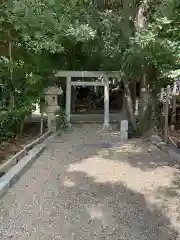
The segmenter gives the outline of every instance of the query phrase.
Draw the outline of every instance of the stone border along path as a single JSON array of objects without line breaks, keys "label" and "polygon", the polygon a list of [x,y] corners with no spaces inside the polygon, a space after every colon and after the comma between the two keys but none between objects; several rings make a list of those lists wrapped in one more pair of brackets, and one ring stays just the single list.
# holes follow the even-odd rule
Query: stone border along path
[{"label": "stone border along path", "polygon": [[10,239],[17,240],[101,240],[105,239],[114,240],[180,240],[180,166],[171,160],[155,146],[150,146],[142,140],[131,141],[121,147],[118,135],[114,132],[101,132],[102,125],[92,124],[90,125],[79,125],[72,127],[72,131],[50,140],[46,150],[0,201],[0,240],[6,240]]},{"label": "stone border along path", "polygon": [[[3,164],[0,165],[0,175],[5,173],[7,172],[14,166],[19,162],[20,162],[22,158],[24,158],[27,154],[28,156],[28,152],[34,148],[34,147],[43,142],[51,135],[51,131],[48,131],[41,136],[37,138],[28,144],[23,147],[23,149],[10,158]],[[1,178],[0,181],[1,183]]]}]

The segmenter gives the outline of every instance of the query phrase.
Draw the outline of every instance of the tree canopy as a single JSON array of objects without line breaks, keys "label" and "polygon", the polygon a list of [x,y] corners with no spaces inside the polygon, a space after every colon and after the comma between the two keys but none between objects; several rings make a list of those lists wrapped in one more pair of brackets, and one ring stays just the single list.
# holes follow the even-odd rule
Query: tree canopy
[{"label": "tree canopy", "polygon": [[149,85],[158,91],[160,87],[165,86],[171,81],[180,75],[180,7],[179,1],[175,0],[96,0],[69,0],[68,2],[64,0],[20,0],[2,1],[0,3],[0,80],[1,88],[6,96],[9,96],[11,106],[24,102],[28,99],[33,102],[40,97],[44,87],[48,85],[54,70],[58,69],[67,70],[113,70],[120,71],[122,78],[129,80],[133,79],[141,82],[145,74]]}]

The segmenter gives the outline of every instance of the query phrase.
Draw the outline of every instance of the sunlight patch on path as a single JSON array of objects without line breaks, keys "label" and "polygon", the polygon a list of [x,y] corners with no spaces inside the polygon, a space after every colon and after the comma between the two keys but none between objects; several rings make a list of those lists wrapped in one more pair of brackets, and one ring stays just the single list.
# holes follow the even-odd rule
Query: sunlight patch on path
[{"label": "sunlight patch on path", "polygon": [[127,162],[120,160],[119,161],[101,157],[95,156],[88,158],[84,159],[79,163],[72,164],[68,166],[67,172],[81,172],[85,173],[89,177],[93,177],[96,182],[105,183],[116,183],[121,182],[125,185],[132,190],[142,192],[156,188],[168,186],[171,184],[174,173],[174,169],[168,166],[156,169],[149,169],[149,171],[143,171],[139,168],[131,167]]}]

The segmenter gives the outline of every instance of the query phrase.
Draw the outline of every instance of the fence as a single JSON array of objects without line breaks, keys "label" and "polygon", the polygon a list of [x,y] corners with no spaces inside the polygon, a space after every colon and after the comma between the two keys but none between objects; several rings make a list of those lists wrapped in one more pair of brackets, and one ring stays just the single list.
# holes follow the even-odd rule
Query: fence
[{"label": "fence", "polygon": [[175,81],[173,86],[172,88],[169,84],[166,89],[162,88],[161,90],[160,97],[160,101],[162,104],[161,112],[160,125],[162,131],[163,137],[165,142],[168,143],[169,137],[169,132],[174,130],[176,128],[174,127],[179,128],[180,126],[180,115],[178,110],[180,110],[179,106],[177,103],[178,96],[180,96],[180,85],[176,83]]}]

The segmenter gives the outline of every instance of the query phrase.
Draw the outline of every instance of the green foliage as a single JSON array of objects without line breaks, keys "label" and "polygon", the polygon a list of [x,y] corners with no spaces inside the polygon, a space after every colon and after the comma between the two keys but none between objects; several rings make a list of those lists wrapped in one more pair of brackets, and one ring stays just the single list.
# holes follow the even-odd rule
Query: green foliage
[{"label": "green foliage", "polygon": [[56,126],[57,130],[60,130],[67,129],[69,125],[68,124],[66,115],[64,110],[61,106],[60,108],[56,113]]},{"label": "green foliage", "polygon": [[141,136],[139,126],[139,119],[136,119],[136,124],[137,128],[136,131],[130,122],[129,121],[128,132],[128,137],[129,139],[134,138]]},{"label": "green foliage", "polygon": [[[160,87],[165,86],[175,79],[179,78],[180,66],[180,5],[179,1],[173,0],[148,0],[146,1],[134,0],[121,1],[117,0],[101,0],[97,1],[91,0],[69,0],[68,5],[66,0],[14,0],[9,2],[1,1],[0,6],[0,51],[1,55],[0,62],[0,85],[4,96],[14,102],[13,108],[16,109],[28,108],[43,97],[43,89],[54,82],[52,75],[56,69],[73,70],[115,70],[120,71],[122,76],[128,80],[131,79],[141,80],[145,73],[147,77],[149,86],[154,91],[158,92]],[[139,32],[138,23],[138,14],[143,7],[143,16],[146,20],[141,30]],[[59,126],[66,126],[65,117],[62,111],[59,115]]]},{"label": "green foliage", "polygon": [[7,111],[1,112],[0,115],[0,141],[7,140],[7,139],[12,137],[21,132],[21,127],[24,121],[26,116],[28,116],[31,112],[33,108],[30,105],[29,108],[26,104],[26,106],[22,106],[21,108],[15,109],[10,109]]},{"label": "green foliage", "polygon": [[89,25],[89,24],[78,17],[80,6],[73,1],[68,6],[65,2],[56,0],[44,0],[46,1],[32,0],[28,1],[24,0],[20,1],[14,0],[7,2],[1,2],[0,9],[0,52],[2,47],[3,50],[1,54],[0,67],[0,81],[1,87],[8,97],[11,105],[12,101],[19,104],[19,101],[26,101],[26,98],[32,99],[32,103],[38,100],[43,94],[43,89],[52,83],[52,74],[55,69],[61,67],[68,67],[69,63],[66,62],[71,58],[66,57],[69,49],[73,48],[81,42],[86,42],[95,37],[95,31]]},{"label": "green foliage", "polygon": [[129,46],[126,50],[124,56],[124,61],[123,70],[125,71],[125,75],[129,75],[130,78],[134,77],[138,79],[141,79],[145,72],[150,77],[149,82],[151,86],[153,85],[157,86],[157,91],[161,87],[163,87],[168,84],[170,79],[175,80],[178,76],[178,70],[180,67],[179,61],[180,55],[180,39],[179,35],[180,27],[180,21],[179,6],[174,5],[172,8],[172,1],[166,1],[166,5],[163,4],[158,8],[153,13],[152,21],[147,24],[141,31],[137,31],[135,35],[130,39]]},{"label": "green foliage", "polygon": [[74,9],[68,8],[66,4],[60,4],[59,1],[53,0],[39,1],[41,0],[30,0],[28,1],[24,0],[20,1],[14,0],[11,9],[12,14],[11,17],[11,21],[13,24],[21,39],[23,45],[30,51],[40,54],[44,51],[55,53],[63,52],[65,49],[63,43],[68,40],[71,41],[85,41],[94,36],[94,31],[85,23],[81,23],[78,18],[76,19],[77,14]]}]

